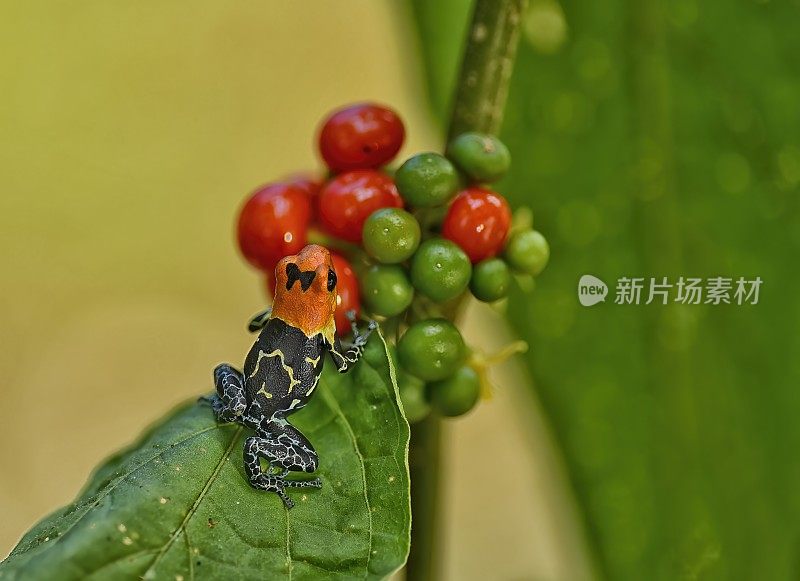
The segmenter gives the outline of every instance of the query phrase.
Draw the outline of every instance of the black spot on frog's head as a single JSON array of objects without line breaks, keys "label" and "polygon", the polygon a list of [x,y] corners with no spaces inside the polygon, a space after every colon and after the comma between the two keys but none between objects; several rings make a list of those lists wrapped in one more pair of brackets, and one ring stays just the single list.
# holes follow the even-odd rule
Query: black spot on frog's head
[{"label": "black spot on frog's head", "polygon": [[287,277],[286,282],[286,289],[291,290],[294,284],[299,281],[303,291],[307,291],[313,282],[316,275],[316,271],[301,271],[297,264],[291,263],[286,264],[286,273]]}]

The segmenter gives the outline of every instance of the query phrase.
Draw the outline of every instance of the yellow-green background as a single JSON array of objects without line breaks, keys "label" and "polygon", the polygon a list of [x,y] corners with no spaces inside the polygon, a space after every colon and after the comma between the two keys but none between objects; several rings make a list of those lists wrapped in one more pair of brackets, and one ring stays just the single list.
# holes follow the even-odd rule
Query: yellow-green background
[{"label": "yellow-green background", "polygon": [[[95,0],[76,3],[43,1],[7,2],[0,5],[0,285],[0,379],[0,554],[5,555],[32,522],[73,498],[93,467],[106,455],[124,445],[174,404],[211,389],[210,370],[219,360],[240,361],[252,340],[243,329],[248,317],[264,305],[260,278],[239,259],[231,233],[238,205],[251,188],[286,173],[319,167],[313,146],[317,123],[330,109],[355,100],[373,99],[390,104],[403,114],[409,134],[402,154],[439,147],[438,130],[429,116],[411,13],[397,3],[366,0],[339,2],[141,2]],[[538,459],[521,452],[526,438],[540,443],[546,436],[539,421],[524,427],[510,420],[513,390],[504,390],[467,420],[449,425],[450,446],[446,461],[447,569],[450,578],[530,578],[534,574],[552,578],[581,575],[586,565],[568,550],[577,535],[557,477],[534,466],[554,464],[544,446]],[[503,468],[509,477],[501,495],[495,488],[495,474]]]}]

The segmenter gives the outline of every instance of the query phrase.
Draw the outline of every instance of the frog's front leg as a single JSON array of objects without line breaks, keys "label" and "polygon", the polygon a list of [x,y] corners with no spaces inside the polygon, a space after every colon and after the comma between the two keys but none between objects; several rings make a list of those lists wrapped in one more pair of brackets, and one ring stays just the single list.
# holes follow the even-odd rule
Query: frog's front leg
[{"label": "frog's front leg", "polygon": [[265,326],[268,321],[270,317],[272,312],[272,308],[268,306],[268,308],[253,316],[248,324],[248,328],[249,332],[253,333],[261,330]]},{"label": "frog's front leg", "polygon": [[[284,477],[291,471],[314,472],[318,465],[318,457],[313,447],[301,433],[287,422],[270,422],[266,428],[258,431],[258,435],[248,438],[244,446],[244,463],[248,478],[253,487],[262,490],[275,492],[280,496],[287,508],[292,508],[294,503],[284,492],[285,487],[305,488],[304,487],[321,488],[320,478],[309,480],[288,480]],[[267,471],[262,471],[259,458],[264,458],[269,464]],[[281,471],[276,474],[276,469]]]},{"label": "frog's front leg", "polygon": [[374,320],[370,320],[366,331],[362,332],[360,331],[356,322],[354,311],[348,311],[347,316],[350,321],[354,339],[352,344],[345,350],[337,337],[332,345],[327,345],[339,373],[346,373],[361,357],[370,335],[378,326]]},{"label": "frog's front leg", "polygon": [[218,421],[232,422],[240,420],[247,407],[243,374],[229,364],[220,364],[214,370],[213,374],[216,390],[218,395],[211,400],[212,408]]},{"label": "frog's front leg", "polygon": [[374,320],[370,319],[368,321],[367,331],[362,334],[358,326],[358,319],[355,310],[350,309],[344,314],[350,323],[352,333],[354,338],[354,342],[362,342],[364,345],[371,333],[378,327],[378,323]]}]

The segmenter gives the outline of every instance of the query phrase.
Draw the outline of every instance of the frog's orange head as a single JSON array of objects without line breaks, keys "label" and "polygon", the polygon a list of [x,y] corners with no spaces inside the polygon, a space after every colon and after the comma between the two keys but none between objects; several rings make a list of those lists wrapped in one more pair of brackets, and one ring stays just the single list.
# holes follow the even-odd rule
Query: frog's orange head
[{"label": "frog's orange head", "polygon": [[321,246],[310,243],[296,255],[284,257],[276,266],[276,287],[272,310],[272,315],[301,330],[309,337],[321,333],[333,344],[335,329],[334,313],[337,299],[336,276],[329,250]]}]

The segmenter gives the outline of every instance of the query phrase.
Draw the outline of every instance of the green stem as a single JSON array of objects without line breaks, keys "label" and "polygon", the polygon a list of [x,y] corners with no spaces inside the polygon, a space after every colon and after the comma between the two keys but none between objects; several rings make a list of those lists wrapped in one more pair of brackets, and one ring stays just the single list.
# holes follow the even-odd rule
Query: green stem
[{"label": "green stem", "polygon": [[439,560],[441,553],[441,536],[439,528],[440,447],[441,439],[441,420],[431,415],[425,419],[412,425],[409,454],[412,517],[411,548],[406,567],[406,581],[423,581],[441,578]]},{"label": "green stem", "polygon": [[529,0],[476,0],[471,24],[469,29],[461,68],[456,88],[448,134],[448,139],[467,131],[475,131],[497,135],[501,126],[517,46],[521,22]]},{"label": "green stem", "polygon": [[[501,126],[519,34],[519,26],[529,0],[476,0],[471,23],[467,33],[466,43],[459,77],[457,82],[447,139],[467,131],[497,134]],[[412,536],[411,549],[406,570],[406,579],[410,581],[422,581],[441,578],[439,559],[442,553],[439,491],[440,487],[441,419],[433,415],[412,426],[410,449],[412,516]]]}]

